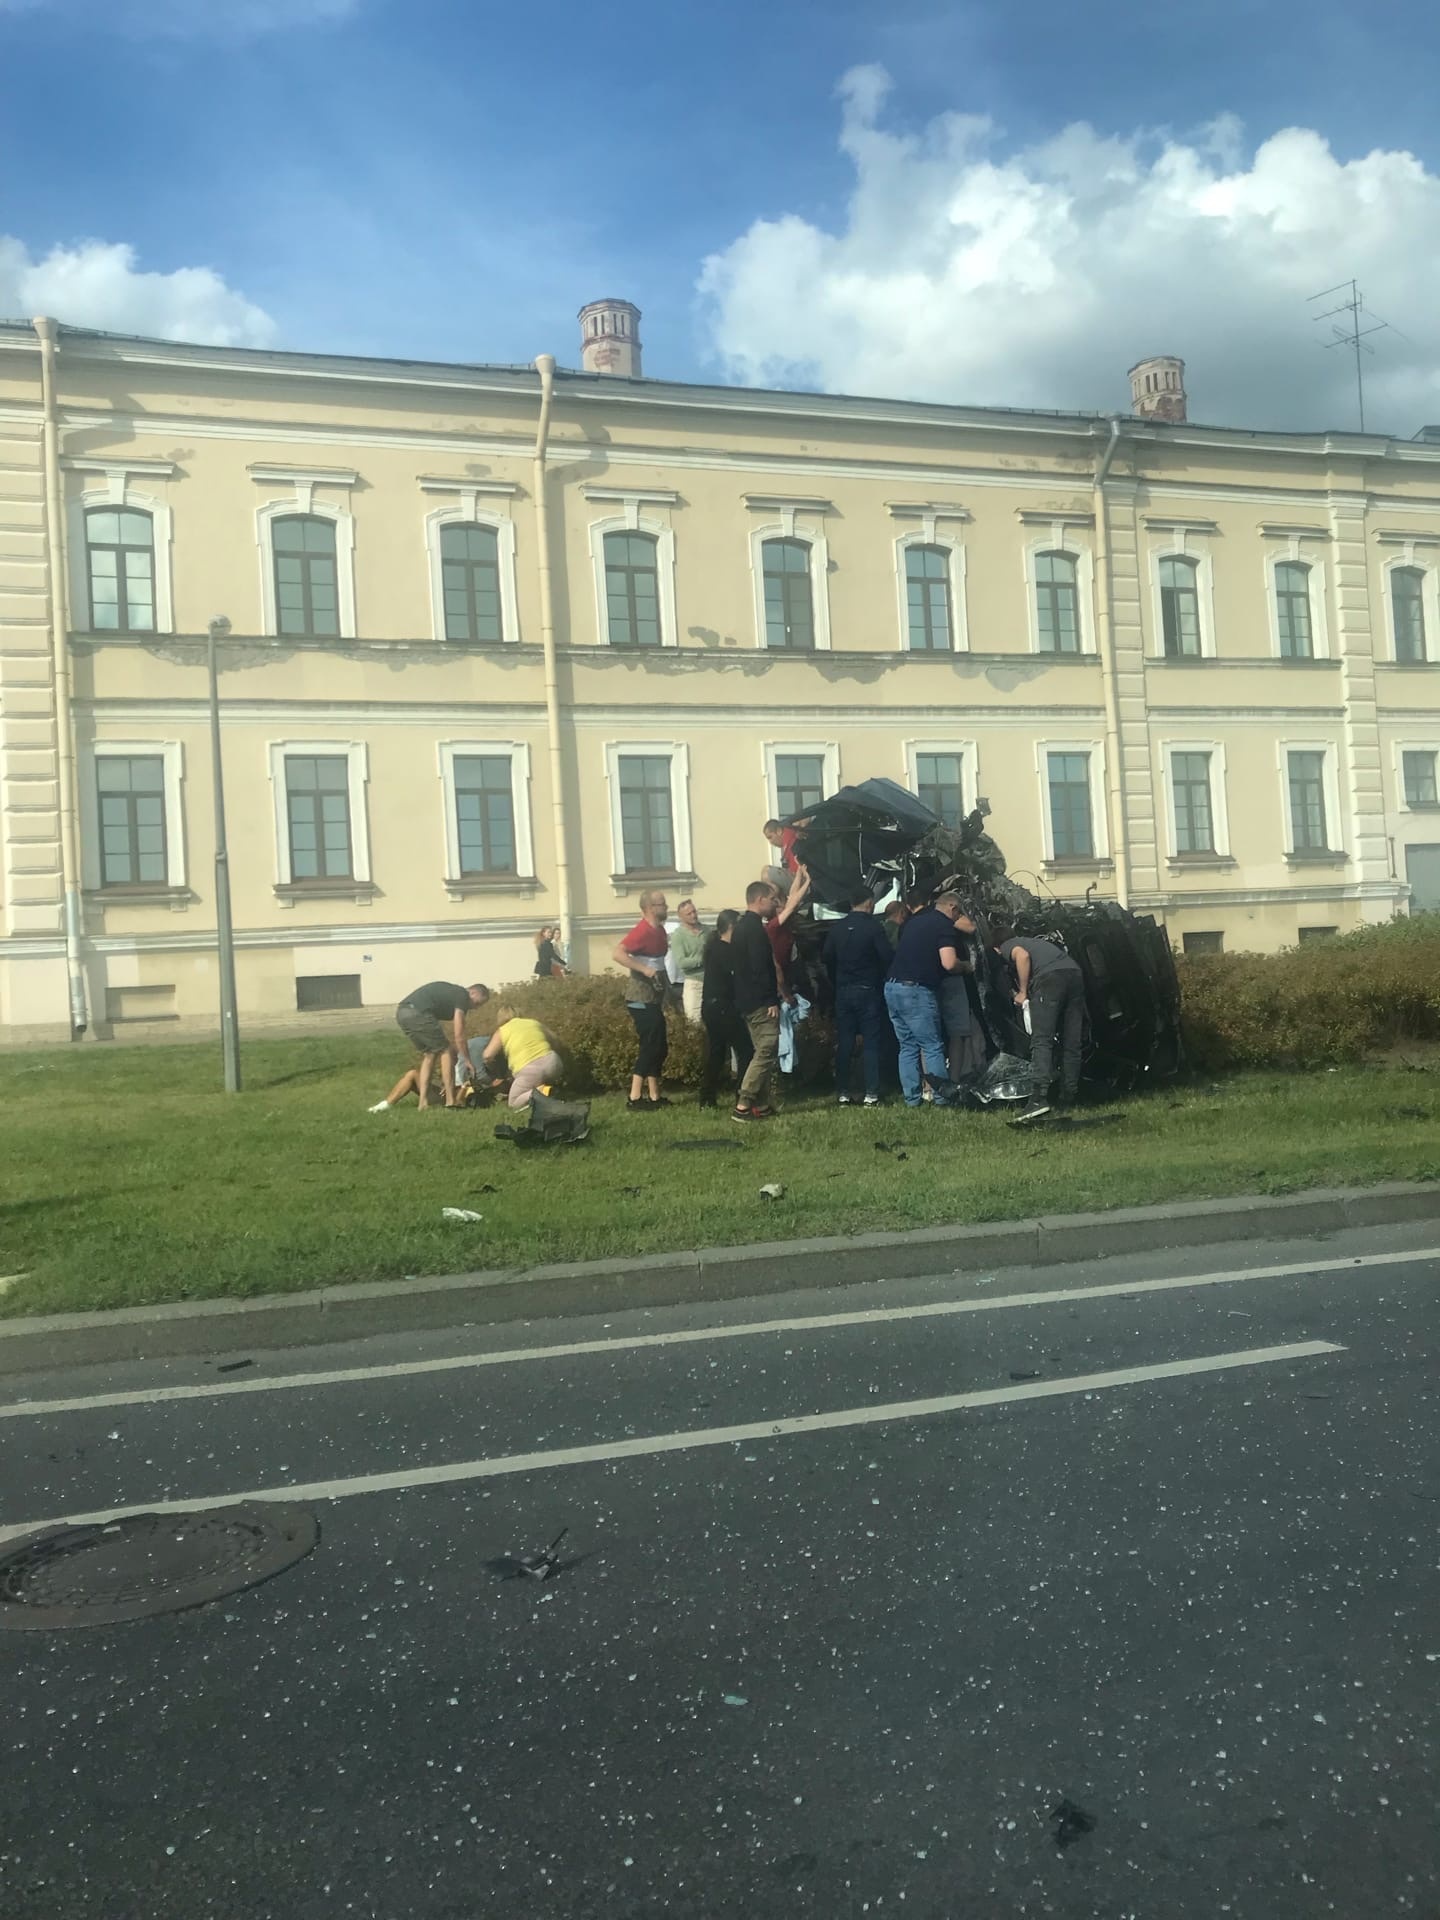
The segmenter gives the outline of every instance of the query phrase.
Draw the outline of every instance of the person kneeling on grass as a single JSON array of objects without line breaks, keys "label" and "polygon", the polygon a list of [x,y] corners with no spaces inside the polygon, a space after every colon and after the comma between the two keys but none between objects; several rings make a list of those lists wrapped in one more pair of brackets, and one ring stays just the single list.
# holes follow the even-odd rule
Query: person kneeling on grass
[{"label": "person kneeling on grass", "polygon": [[482,1062],[498,1079],[497,1066],[512,1078],[506,1102],[514,1110],[528,1107],[536,1090],[558,1081],[562,1068],[553,1036],[538,1021],[518,1016],[508,1005],[497,1009],[497,1026],[482,1054]]}]

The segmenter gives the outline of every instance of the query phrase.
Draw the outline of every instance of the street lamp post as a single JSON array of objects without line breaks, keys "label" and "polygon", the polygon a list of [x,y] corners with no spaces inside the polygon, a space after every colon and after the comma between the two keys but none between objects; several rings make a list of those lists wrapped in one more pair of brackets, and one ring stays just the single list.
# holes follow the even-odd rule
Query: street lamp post
[{"label": "street lamp post", "polygon": [[237,995],[223,780],[218,683],[217,642],[230,634],[231,622],[223,616],[210,620],[208,628],[208,659],[213,788],[215,856],[214,860],[221,1027],[225,1090],[229,1093],[239,1092],[241,1085]]}]

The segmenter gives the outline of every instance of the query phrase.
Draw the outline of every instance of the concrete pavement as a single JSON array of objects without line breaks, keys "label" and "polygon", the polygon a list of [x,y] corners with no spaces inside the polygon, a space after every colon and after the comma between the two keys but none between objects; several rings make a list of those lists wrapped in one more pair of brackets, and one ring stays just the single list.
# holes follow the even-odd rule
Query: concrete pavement
[{"label": "concrete pavement", "polygon": [[[971,1277],[919,1276],[824,1292],[263,1354],[234,1376],[192,1358],[12,1379],[0,1398],[0,1528],[156,1503],[312,1489],[323,1539],[302,1565],[231,1601],[114,1630],[0,1637],[10,1736],[0,1760],[0,1910],[8,1920],[493,1916],[879,1914],[1285,1920],[1437,1910],[1440,1886],[1434,1815],[1440,1694],[1436,1254],[1421,1222],[1266,1247],[1224,1245]],[[497,1579],[488,1563],[564,1527],[578,1564],[547,1586]],[[1051,1811],[1065,1797],[1096,1823],[1062,1850]]]}]

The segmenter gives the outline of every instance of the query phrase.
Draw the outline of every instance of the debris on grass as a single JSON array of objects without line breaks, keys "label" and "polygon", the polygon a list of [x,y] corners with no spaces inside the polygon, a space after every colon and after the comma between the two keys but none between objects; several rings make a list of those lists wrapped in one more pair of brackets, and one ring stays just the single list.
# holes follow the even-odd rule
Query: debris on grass
[{"label": "debris on grass", "polygon": [[777,1201],[783,1198],[786,1192],[785,1184],[776,1182],[764,1184],[758,1189],[761,1197],[768,1200]]},{"label": "debris on grass", "polygon": [[442,1212],[442,1217],[448,1220],[465,1223],[480,1223],[484,1216],[479,1212],[469,1209],[454,1207],[443,1207]]}]

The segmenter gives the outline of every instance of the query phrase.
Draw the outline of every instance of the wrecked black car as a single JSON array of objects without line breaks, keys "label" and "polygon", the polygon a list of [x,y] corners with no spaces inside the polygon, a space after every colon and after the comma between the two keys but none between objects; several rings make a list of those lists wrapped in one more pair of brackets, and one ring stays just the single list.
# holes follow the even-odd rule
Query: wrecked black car
[{"label": "wrecked black car", "polygon": [[[959,894],[979,933],[970,942],[975,969],[966,982],[992,1058],[990,1072],[976,1083],[981,1103],[1024,1099],[1027,1081],[1018,1068],[1030,1046],[1013,1003],[1007,969],[989,945],[991,918],[1012,923],[1017,933],[1042,936],[1066,948],[1083,972],[1088,1020],[1083,1079],[1097,1089],[1118,1093],[1173,1077],[1183,1068],[1179,986],[1167,935],[1151,916],[1137,916],[1111,900],[1041,898],[1010,879],[1000,847],[986,829],[984,806],[950,829],[913,794],[888,779],[876,778],[841,790],[789,824],[800,830],[794,851],[812,875],[812,904],[833,913],[846,913],[857,890],[870,889],[878,900],[931,901],[946,890]],[[800,933],[800,949],[822,1005],[828,1003],[828,987],[820,960],[826,921],[815,917]]]}]

